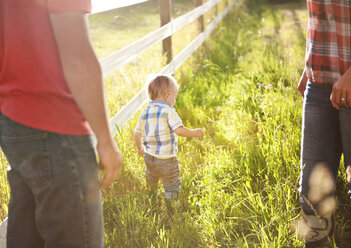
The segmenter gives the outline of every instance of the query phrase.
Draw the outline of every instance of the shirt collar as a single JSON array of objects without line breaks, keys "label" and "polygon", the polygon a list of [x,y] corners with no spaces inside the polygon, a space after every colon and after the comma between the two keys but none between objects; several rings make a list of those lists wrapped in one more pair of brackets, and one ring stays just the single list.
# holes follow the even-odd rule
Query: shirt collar
[{"label": "shirt collar", "polygon": [[155,106],[162,106],[171,108],[175,108],[163,101],[150,101],[148,105],[148,107]]}]

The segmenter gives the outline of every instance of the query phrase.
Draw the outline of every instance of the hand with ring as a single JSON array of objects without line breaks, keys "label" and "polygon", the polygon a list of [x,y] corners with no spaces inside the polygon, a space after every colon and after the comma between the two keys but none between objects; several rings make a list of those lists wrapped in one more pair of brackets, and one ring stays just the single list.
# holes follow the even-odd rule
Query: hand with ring
[{"label": "hand with ring", "polygon": [[340,78],[338,81],[333,84],[333,87],[332,92],[330,98],[332,105],[338,110],[342,107],[351,107],[351,69],[349,68]]}]

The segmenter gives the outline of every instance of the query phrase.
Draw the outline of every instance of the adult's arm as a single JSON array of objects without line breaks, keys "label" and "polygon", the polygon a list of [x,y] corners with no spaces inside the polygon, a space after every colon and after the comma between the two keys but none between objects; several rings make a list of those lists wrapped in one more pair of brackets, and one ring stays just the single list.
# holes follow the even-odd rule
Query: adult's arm
[{"label": "adult's arm", "polygon": [[73,11],[71,12],[63,12],[50,14],[50,18],[60,57],[65,77],[74,99],[92,128],[98,140],[97,150],[99,155],[100,162],[100,166],[106,170],[105,176],[101,183],[101,186],[107,186],[112,183],[119,173],[122,163],[122,156],[117,146],[113,140],[110,131],[104,97],[102,73],[99,63],[90,41],[87,22],[87,18],[84,12]]},{"label": "adult's arm", "polygon": [[351,66],[336,83],[334,83],[332,91],[330,98],[332,104],[335,108],[339,110],[341,106],[342,107],[351,107]]}]

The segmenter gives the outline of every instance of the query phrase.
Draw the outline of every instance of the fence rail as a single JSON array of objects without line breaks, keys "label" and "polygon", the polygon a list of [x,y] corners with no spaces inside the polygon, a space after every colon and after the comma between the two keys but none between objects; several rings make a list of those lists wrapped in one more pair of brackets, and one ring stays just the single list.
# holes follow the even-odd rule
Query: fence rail
[{"label": "fence rail", "polygon": [[[162,69],[160,73],[167,74],[172,74],[183,64],[185,60],[195,52],[212,32],[217,25],[228,13],[232,9],[236,3],[234,0],[229,6],[209,24],[205,30],[201,33],[190,43],[168,64]],[[118,130],[123,128],[123,127],[138,111],[146,102],[148,98],[147,94],[145,89],[142,89],[110,120],[110,126],[113,137],[118,133]],[[210,10],[209,6],[212,6],[224,0],[213,0],[208,2],[206,8],[202,9],[203,6],[199,7],[185,15],[174,20],[179,25],[177,31],[181,26],[183,27],[191,21],[185,22],[189,20],[195,21],[199,16],[197,15],[200,13],[205,14],[204,10]],[[149,39],[150,34],[145,37],[133,43],[129,47],[140,42],[146,38]],[[164,28],[164,26],[153,33],[155,34]],[[195,15],[191,17],[187,15],[192,12]],[[102,64],[103,72],[106,64]],[[140,55],[142,53],[139,51],[135,51]],[[173,21],[168,24],[172,25]],[[128,51],[133,51],[132,48]],[[152,45],[153,45],[157,42],[155,41]],[[116,54],[120,52],[118,51]]]},{"label": "fence rail", "polygon": [[119,68],[135,59],[147,50],[153,46],[157,43],[168,37],[172,35],[176,32],[206,13],[214,6],[224,0],[211,0],[205,4],[194,9],[186,14],[175,19],[169,23],[154,31],[148,34],[142,38],[136,41],[114,53],[100,60],[104,77],[107,76]]},{"label": "fence rail", "polygon": [[[181,29],[188,24],[198,19],[203,19],[202,16],[219,3],[224,1],[228,4],[228,0],[211,0],[184,15],[175,19],[153,32],[110,55],[100,60],[101,68],[102,66],[103,76],[105,77],[124,65],[132,61],[157,43],[171,36],[177,31]],[[184,62],[188,58],[198,49],[212,32],[220,21],[222,20],[235,5],[237,1],[233,0],[206,28],[162,69],[160,73],[167,74],[173,74]],[[112,135],[115,136],[120,129],[131,119],[146,102],[148,97],[145,89],[142,89],[114,116],[110,119],[109,123],[111,128]],[[96,7],[93,9],[93,13],[96,13],[109,10],[120,7],[123,7],[147,1],[148,0],[129,0],[127,4],[125,0],[110,1],[111,1],[111,5]],[[0,224],[0,248],[6,248],[6,236],[7,218]]]},{"label": "fence rail", "polygon": [[93,0],[92,3],[92,14],[94,14],[98,13],[115,9],[129,6],[137,4],[148,1],[149,0],[127,0],[129,1],[123,0]]}]

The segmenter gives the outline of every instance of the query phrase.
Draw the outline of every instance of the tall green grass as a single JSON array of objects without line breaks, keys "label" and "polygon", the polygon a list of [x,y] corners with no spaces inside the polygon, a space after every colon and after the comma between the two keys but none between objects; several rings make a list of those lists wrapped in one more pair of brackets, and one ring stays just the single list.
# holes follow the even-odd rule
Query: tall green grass
[{"label": "tall green grass", "polygon": [[[305,44],[306,9],[303,2],[293,2],[273,5],[263,1],[247,1],[235,8],[219,27],[216,32],[191,61],[186,63],[175,75],[181,85],[176,107],[186,126],[194,127],[204,127],[207,136],[202,140],[180,138],[178,155],[181,164],[182,188],[179,213],[172,219],[167,216],[160,189],[158,197],[158,208],[153,211],[149,204],[144,177],[144,165],[142,159],[137,156],[132,141],[132,136],[137,117],[130,121],[117,139],[125,156],[125,166],[121,176],[113,186],[104,192],[104,202],[106,229],[106,242],[108,247],[302,247],[302,242],[298,240],[293,226],[300,214],[298,194],[301,112],[302,99],[296,89],[303,67]],[[346,199],[344,174],[341,172],[337,195],[342,203],[337,210],[336,236],[338,242],[347,244],[345,231],[349,228],[348,217],[344,214],[350,205]]]},{"label": "tall green grass", "polygon": [[[133,42],[141,38],[151,31],[158,29],[160,25],[159,0],[150,0],[145,3],[89,16],[91,37],[99,58],[104,57]],[[144,85],[146,76],[151,73],[158,73],[166,64],[166,59],[162,54],[162,43],[159,42],[132,62],[113,73],[104,80],[105,84],[105,91],[109,112],[111,116],[115,115]],[[178,31],[172,36],[173,52],[174,56],[179,52],[198,35],[198,26],[196,22],[189,24],[183,29]],[[186,13],[195,8],[194,1],[178,0],[172,0],[172,17],[175,18]],[[205,25],[214,18],[214,12],[210,11],[205,17]],[[221,3],[218,9],[223,10],[225,4]]]},{"label": "tall green grass", "polygon": [[1,151],[0,154],[0,223],[7,215],[8,210],[7,205],[9,200],[10,192],[9,186],[7,180],[7,176],[6,172],[8,164],[8,163],[3,153]]},{"label": "tall green grass", "polygon": [[[205,139],[179,138],[179,154],[182,182],[179,211],[171,219],[166,213],[161,187],[158,193],[156,209],[151,207],[144,177],[144,164],[142,158],[138,157],[132,139],[137,116],[132,119],[115,138],[124,154],[124,167],[117,181],[110,187],[103,190],[106,246],[114,248],[123,247],[285,247],[303,247],[293,229],[295,221],[299,218],[298,192],[301,114],[302,99],[296,90],[297,83],[303,67],[305,43],[305,29],[307,17],[304,2],[291,1],[286,4],[272,4],[265,1],[243,0],[225,19],[199,52],[178,70],[175,76],[181,86],[177,101],[176,108],[185,125],[192,127],[203,127],[206,132]],[[123,68],[106,79],[106,94],[110,114],[114,115],[142,86],[147,74],[160,71],[165,62],[160,53],[160,44],[156,46],[132,64]],[[130,14],[109,12],[102,16],[91,17],[92,39],[101,57],[126,44],[118,45],[120,37],[127,37],[132,27],[139,31],[130,42],[144,35],[142,23],[147,24],[134,10],[128,9]],[[337,187],[338,207],[336,214],[336,237],[338,242],[347,246],[350,227],[350,203],[346,196],[344,174],[340,173]],[[191,25],[174,39],[175,50],[179,51],[185,44],[181,42],[196,37],[196,25]],[[145,28],[145,33],[153,29],[157,20],[156,1],[151,1],[148,11],[155,16],[146,18],[152,27]],[[5,205],[8,198],[8,191],[5,180],[0,179],[1,191]],[[120,32],[112,21],[127,22],[124,32]],[[174,0],[185,12],[191,1]],[[3,207],[2,216],[6,215],[7,208]],[[112,22],[103,28],[106,20]],[[113,17],[122,14],[125,18]]]},{"label": "tall green grass", "polygon": [[137,156],[132,141],[133,129],[136,123],[137,116],[124,128],[118,140],[125,155],[125,166],[121,176],[113,186],[105,192],[106,244],[110,247],[302,247],[292,230],[293,222],[299,215],[298,195],[301,107],[303,101],[295,89],[303,67],[304,49],[304,25],[306,17],[303,3],[274,6],[247,0],[232,11],[215,33],[192,61],[181,67],[176,77],[181,85],[176,107],[186,126],[194,127],[205,127],[206,137],[202,140],[180,138],[179,147],[179,155],[183,183],[180,199],[180,212],[171,220],[167,216],[160,191],[158,197],[159,205],[155,212],[151,211],[144,179],[144,167],[142,159]]},{"label": "tall green grass", "polygon": [[[144,3],[89,16],[90,32],[93,44],[99,58],[104,57],[133,42],[141,38],[148,33],[157,29],[160,25],[159,4],[159,0],[150,0]],[[144,85],[145,79],[148,74],[157,72],[161,70],[165,64],[165,59],[161,53],[161,42],[140,57],[104,79],[106,99],[110,116],[115,115]],[[8,164],[2,152],[0,155],[1,168],[0,173],[0,220],[4,219],[7,215],[7,205],[10,193],[6,177],[6,169]],[[173,37],[173,46],[175,54],[185,47],[197,34],[197,26],[195,23],[187,25],[185,29],[176,33]],[[194,4],[192,1],[180,0],[172,0],[172,17],[175,18],[186,13],[194,8]],[[211,20],[213,14],[208,14],[206,19]]]}]

